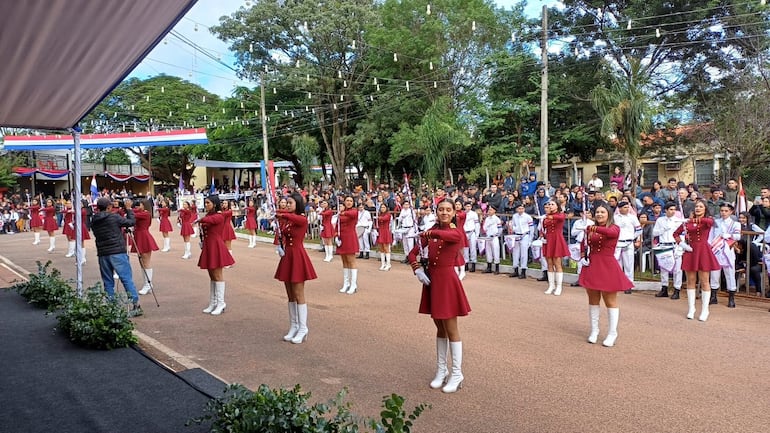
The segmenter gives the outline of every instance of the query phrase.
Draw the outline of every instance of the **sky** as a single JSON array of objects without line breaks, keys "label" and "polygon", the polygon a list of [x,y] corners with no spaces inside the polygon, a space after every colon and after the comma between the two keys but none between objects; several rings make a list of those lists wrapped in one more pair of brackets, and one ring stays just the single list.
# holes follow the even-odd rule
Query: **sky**
[{"label": "sky", "polygon": [[[225,97],[230,96],[234,86],[254,87],[255,83],[240,80],[232,70],[206,57],[181,41],[170,33],[137,67],[129,76],[144,79],[161,74],[176,76],[199,85],[212,93]],[[217,38],[209,31],[209,27],[218,24],[220,16],[227,16],[246,4],[248,0],[198,0],[195,6],[178,22],[173,31],[182,35],[229,65],[233,65],[235,59],[229,52],[228,45]],[[558,2],[551,0],[529,0],[526,12],[532,16],[539,16],[543,4],[551,5]],[[513,5],[518,4],[520,0],[495,0],[498,7],[509,8]]]}]

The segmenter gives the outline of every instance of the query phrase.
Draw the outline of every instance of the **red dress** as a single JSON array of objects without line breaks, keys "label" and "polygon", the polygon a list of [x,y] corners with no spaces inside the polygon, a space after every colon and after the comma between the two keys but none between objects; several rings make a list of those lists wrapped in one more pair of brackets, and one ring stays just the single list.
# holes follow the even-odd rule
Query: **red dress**
[{"label": "red dress", "polygon": [[432,229],[422,233],[419,241],[408,255],[408,260],[412,265],[413,270],[419,267],[418,259],[421,250],[419,245],[428,246],[428,266],[427,273],[431,281],[430,287],[423,285],[419,309],[419,313],[430,314],[433,319],[449,319],[459,316],[466,316],[471,310],[463,287],[454,269],[458,252],[463,248],[462,235],[454,226],[450,225]]},{"label": "red dress", "polygon": [[610,292],[623,291],[634,287],[633,283],[628,279],[622,270],[614,254],[620,231],[620,227],[616,225],[606,227],[591,225],[586,231],[589,265],[582,267],[578,280],[580,285],[588,289]]},{"label": "red dress", "polygon": [[232,223],[232,217],[233,211],[229,209],[227,210],[222,210],[221,213],[224,219],[223,236],[223,241],[233,240],[237,239]]},{"label": "red dress", "polygon": [[48,232],[52,232],[58,230],[58,224],[56,218],[56,214],[55,207],[46,207],[41,210],[45,213],[43,225],[43,229]]},{"label": "red dress", "polygon": [[211,212],[200,220],[201,230],[201,235],[203,242],[202,248],[198,263],[199,268],[204,269],[215,269],[222,268],[233,265],[235,261],[225,245],[222,235],[224,227],[225,219],[221,213]]},{"label": "red dress", "polygon": [[463,254],[463,249],[469,246],[467,237],[464,231],[464,225],[467,218],[466,212],[461,210],[456,212],[456,226],[458,231],[461,235],[463,244],[462,247],[458,252],[456,261],[455,266],[464,266],[465,262]]},{"label": "red dress", "polygon": [[359,252],[359,248],[358,237],[356,231],[356,226],[358,219],[358,209],[352,208],[341,212],[339,216],[339,221],[340,229],[339,236],[342,244],[337,249],[337,253],[341,255],[355,254]]},{"label": "red dress", "polygon": [[43,227],[43,221],[39,214],[41,209],[41,207],[37,205],[29,206],[30,216],[30,227],[32,228]]},{"label": "red dress", "polygon": [[285,252],[279,263],[275,272],[274,278],[283,282],[298,283],[317,278],[314,268],[304,247],[303,241],[308,228],[308,222],[307,217],[284,211],[278,211],[276,217],[280,226],[280,230],[282,237],[282,245]]},{"label": "red dress", "polygon": [[160,221],[159,226],[159,231],[163,233],[168,233],[173,231],[173,228],[169,218],[171,210],[167,207],[158,208],[158,212]]},{"label": "red dress", "polygon": [[192,225],[193,212],[189,209],[179,209],[178,215],[181,225],[181,229],[180,233],[183,237],[187,236],[191,236],[194,232]]},{"label": "red dress", "polygon": [[320,236],[327,239],[336,237],[336,228],[334,224],[332,224],[332,217],[336,212],[331,209],[327,209],[321,212],[322,223],[323,229]]},{"label": "red dress", "polygon": [[258,226],[256,219],[256,210],[253,206],[249,206],[245,208],[246,212],[246,217],[244,227],[248,230],[256,230]]},{"label": "red dress", "polygon": [[71,208],[65,210],[64,214],[62,230],[62,234],[66,236],[70,240],[74,240],[75,236],[74,223],[74,210]]},{"label": "red dress", "polygon": [[542,256],[548,258],[561,258],[569,256],[569,250],[563,234],[563,229],[566,217],[564,213],[559,212],[546,215],[542,222],[542,229],[545,233],[545,241],[542,247]]},{"label": "red dress", "polygon": [[378,231],[377,244],[385,245],[389,245],[393,243],[393,238],[392,233],[390,227],[392,216],[389,212],[378,215],[377,222],[377,227]]},{"label": "red dress", "polygon": [[687,242],[692,248],[693,252],[685,252],[682,257],[682,262],[681,269],[684,271],[710,271],[722,269],[714,255],[708,240],[711,229],[715,221],[712,218],[704,217],[690,219],[687,223],[680,226],[674,233],[675,239],[680,239],[680,234],[685,233]]},{"label": "red dress", "polygon": [[136,245],[130,240],[132,254],[138,251],[141,254],[159,250],[159,249],[153,237],[149,231],[152,219],[149,211],[136,209],[134,213],[136,221],[133,238],[136,240]]}]

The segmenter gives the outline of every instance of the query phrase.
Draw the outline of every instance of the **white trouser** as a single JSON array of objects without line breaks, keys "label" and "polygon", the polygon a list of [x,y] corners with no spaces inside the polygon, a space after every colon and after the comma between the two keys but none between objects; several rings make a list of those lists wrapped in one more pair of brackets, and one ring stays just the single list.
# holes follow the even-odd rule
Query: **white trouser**
[{"label": "white trouser", "polygon": [[710,288],[713,290],[718,290],[720,286],[720,274],[724,272],[727,288],[728,291],[733,292],[737,291],[737,285],[735,275],[735,268],[734,262],[731,267],[723,268],[720,270],[710,271]]},{"label": "white trouser", "polygon": [[634,280],[633,270],[634,262],[634,251],[633,242],[623,242],[619,241],[617,245],[623,245],[616,248],[615,256],[628,279],[633,282]]},{"label": "white trouser", "polygon": [[469,247],[465,247],[463,250],[463,255],[466,263],[477,263],[477,251],[478,253],[477,237],[475,231],[465,232]]},{"label": "white trouser", "polygon": [[485,241],[485,250],[487,264],[488,263],[500,264],[500,241],[499,236],[493,236]]},{"label": "white trouser", "polygon": [[365,233],[363,235],[358,238],[359,244],[359,251],[364,252],[370,252],[370,241],[369,234]]},{"label": "white trouser", "polygon": [[674,267],[671,273],[666,271],[661,268],[660,270],[661,276],[661,285],[667,286],[669,281],[669,277],[672,272],[673,275],[673,281],[674,279],[673,287],[676,289],[681,289],[682,285],[682,281],[683,273],[681,269],[682,261],[682,256],[674,254]]},{"label": "white trouser", "polygon": [[518,267],[520,269],[527,269],[528,263],[528,256],[530,244],[530,239],[529,235],[525,235],[517,239],[513,247],[511,254],[512,260],[512,264],[514,268]]},{"label": "white trouser", "polygon": [[404,236],[402,240],[405,254],[409,254],[411,252],[415,245],[415,238],[411,237],[411,231],[409,232],[404,234],[403,236]]}]

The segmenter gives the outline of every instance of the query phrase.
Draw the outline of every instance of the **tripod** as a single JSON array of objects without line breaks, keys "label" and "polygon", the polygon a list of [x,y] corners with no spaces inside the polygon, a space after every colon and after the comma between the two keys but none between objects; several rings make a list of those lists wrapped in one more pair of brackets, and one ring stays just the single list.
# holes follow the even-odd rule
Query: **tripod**
[{"label": "tripod", "polygon": [[159,307],[160,306],[156,296],[154,292],[154,287],[152,282],[144,266],[141,255],[138,251],[138,246],[134,234],[133,230],[130,228],[126,228],[126,232],[132,241],[134,246],[137,251],[137,256],[142,270],[147,281],[151,288],[150,292],[151,292],[156,303],[156,306]]}]

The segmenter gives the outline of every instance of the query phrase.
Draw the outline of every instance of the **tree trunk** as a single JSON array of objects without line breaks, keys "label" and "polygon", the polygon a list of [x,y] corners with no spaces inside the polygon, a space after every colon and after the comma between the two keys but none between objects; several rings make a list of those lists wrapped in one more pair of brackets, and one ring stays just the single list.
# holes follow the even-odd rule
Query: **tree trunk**
[{"label": "tree trunk", "polygon": [[331,132],[327,130],[326,117],[321,109],[316,117],[321,127],[321,131],[325,146],[329,155],[335,179],[335,185],[339,187],[344,186],[346,177],[345,174],[345,165],[346,151],[345,146],[341,139],[342,135],[341,128],[337,119],[339,114],[337,109],[332,110],[331,128]]}]

